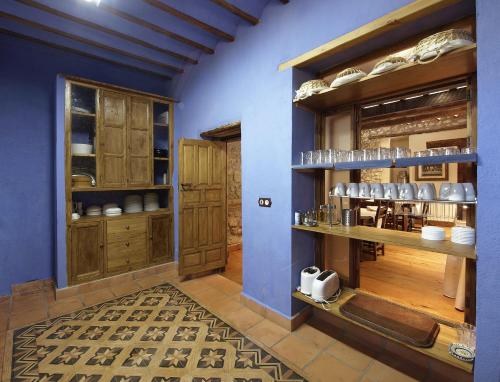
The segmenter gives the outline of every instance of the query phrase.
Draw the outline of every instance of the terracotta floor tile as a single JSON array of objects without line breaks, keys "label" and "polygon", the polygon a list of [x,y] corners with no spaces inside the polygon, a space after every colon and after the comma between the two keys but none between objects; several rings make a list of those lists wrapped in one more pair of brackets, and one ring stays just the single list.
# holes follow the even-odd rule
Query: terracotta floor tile
[{"label": "terracotta floor tile", "polygon": [[278,354],[287,359],[299,367],[302,368],[316,356],[319,354],[320,350],[312,341],[308,341],[298,336],[290,334],[272,347]]},{"label": "terracotta floor tile", "polygon": [[339,341],[336,341],[326,349],[326,351],[351,367],[358,370],[363,371],[370,365],[373,360],[373,358],[362,353]]},{"label": "terracotta floor tile", "polygon": [[56,317],[75,311],[84,307],[82,301],[77,297],[71,297],[64,299],[60,299],[53,303],[48,305],[48,314],[50,318]]},{"label": "terracotta floor tile", "polygon": [[365,376],[369,380],[375,382],[383,382],[387,381],[396,382],[415,382],[416,380],[380,362],[375,360],[372,364],[367,370]]},{"label": "terracotta floor tile", "polygon": [[187,291],[187,294],[191,296],[199,303],[204,306],[211,308],[213,304],[217,304],[221,300],[227,299],[227,296],[209,287],[205,287],[203,290],[199,290],[190,292]]},{"label": "terracotta floor tile", "polygon": [[303,324],[292,333],[292,334],[300,337],[306,340],[313,342],[314,345],[321,349],[323,349],[334,342],[335,340],[331,337],[307,324]]},{"label": "terracotta floor tile", "polygon": [[11,314],[9,322],[9,329],[14,329],[26,326],[37,322],[42,321],[48,318],[47,309],[46,307],[42,309],[36,309],[29,311],[23,311],[17,314]]},{"label": "terracotta floor tile", "polygon": [[166,280],[165,280],[163,276],[159,275],[147,275],[147,276],[140,278],[136,279],[136,282],[143,288],[148,288],[162,284],[168,281]]},{"label": "terracotta floor tile", "polygon": [[271,347],[288,335],[290,332],[278,325],[266,319],[264,319],[248,330],[246,334],[251,338],[256,340],[269,347]]},{"label": "terracotta floor tile", "polygon": [[25,295],[13,296],[12,301],[11,310],[12,314],[20,314],[24,312],[38,309],[42,309],[46,307],[47,301],[47,296],[45,292],[38,293]]},{"label": "terracotta floor tile", "polygon": [[228,321],[234,325],[236,329],[244,332],[258,323],[264,319],[262,316],[256,313],[245,307],[243,307],[238,310],[230,313],[224,316]]},{"label": "terracotta floor tile", "polygon": [[304,369],[311,379],[312,380],[320,382],[352,382],[357,381],[362,377],[362,372],[358,370],[354,370],[331,355],[327,353],[322,353],[317,357],[308,365]]},{"label": "terracotta floor tile", "polygon": [[104,289],[99,291],[86,293],[81,295],[81,298],[83,302],[86,307],[94,305],[105,302],[106,301],[111,300],[115,297],[111,291],[112,290],[106,289]]},{"label": "terracotta floor tile", "polygon": [[200,279],[193,279],[195,280],[191,280],[180,282],[179,285],[180,289],[185,291],[189,293],[189,292],[194,293],[206,290],[208,286],[207,283]]},{"label": "terracotta floor tile", "polygon": [[220,291],[228,295],[240,294],[242,290],[242,285],[228,279],[220,275],[213,275],[207,277],[207,284]]},{"label": "terracotta floor tile", "polygon": [[240,302],[230,298],[226,296],[225,298],[222,298],[215,301],[211,304],[211,308],[215,311],[213,312],[223,316],[227,315],[244,307]]},{"label": "terracotta floor tile", "polygon": [[135,292],[143,288],[134,280],[130,280],[132,281],[127,281],[120,284],[117,284],[113,285],[109,288],[115,296],[119,297],[122,296]]}]

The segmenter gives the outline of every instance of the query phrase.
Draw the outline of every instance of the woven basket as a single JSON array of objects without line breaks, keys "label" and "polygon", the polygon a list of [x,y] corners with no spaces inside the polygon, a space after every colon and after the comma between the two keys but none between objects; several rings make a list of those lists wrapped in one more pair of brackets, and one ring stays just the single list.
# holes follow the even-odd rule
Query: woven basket
[{"label": "woven basket", "polygon": [[418,43],[415,49],[415,60],[420,63],[424,64],[438,59],[441,55],[453,50],[470,45],[474,43],[471,33],[465,30],[457,29],[452,29],[440,32],[439,32],[423,39]]},{"label": "woven basket", "polygon": [[321,91],[321,90],[328,89],[328,83],[321,79],[314,79],[316,80],[311,80],[304,82],[296,92],[295,101],[306,98]]},{"label": "woven basket", "polygon": [[335,88],[348,83],[356,81],[366,76],[366,73],[358,69],[354,68],[348,68],[338,73],[335,79],[331,84],[330,86],[331,88]]},{"label": "woven basket", "polygon": [[405,58],[398,56],[388,56],[382,60],[376,63],[376,64],[370,73],[371,75],[375,75],[385,73],[385,72],[393,70],[398,67],[408,62]]}]

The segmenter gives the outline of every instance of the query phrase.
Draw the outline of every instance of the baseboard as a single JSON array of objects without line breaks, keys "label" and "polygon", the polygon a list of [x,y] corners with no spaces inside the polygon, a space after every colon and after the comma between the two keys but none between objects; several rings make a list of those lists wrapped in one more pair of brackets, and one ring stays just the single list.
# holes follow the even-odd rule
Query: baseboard
[{"label": "baseboard", "polygon": [[227,248],[228,252],[232,252],[242,250],[242,243],[237,243],[235,244],[231,244],[227,246]]},{"label": "baseboard", "polygon": [[240,296],[240,302],[248,308],[273,322],[287,330],[291,332],[295,330],[311,316],[312,310],[310,306],[308,306],[304,309],[296,314],[290,319],[277,312],[250,298],[241,293]]},{"label": "baseboard", "polygon": [[169,263],[156,265],[154,266],[125,273],[89,282],[63,288],[59,288],[55,289],[55,296],[56,300],[71,297],[82,293],[86,293],[99,290],[114,285],[151,275],[177,270],[177,262],[171,262]]},{"label": "baseboard", "polygon": [[17,284],[11,284],[11,292],[12,296],[16,296],[37,293],[43,291],[49,291],[54,289],[54,281],[51,279],[42,279],[38,280],[34,280],[23,283]]}]

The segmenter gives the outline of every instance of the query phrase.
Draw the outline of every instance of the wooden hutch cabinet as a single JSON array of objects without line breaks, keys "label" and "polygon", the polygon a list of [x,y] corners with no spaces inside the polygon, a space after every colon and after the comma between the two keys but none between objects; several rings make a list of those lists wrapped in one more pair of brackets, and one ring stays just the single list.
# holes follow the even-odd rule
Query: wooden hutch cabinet
[{"label": "wooden hutch cabinet", "polygon": [[[67,77],[65,87],[65,185],[67,264],[68,284],[72,285],[142,268],[172,261],[173,257],[172,189],[171,180],[173,165],[170,155],[173,151],[173,105],[170,99],[155,95],[86,80]],[[111,203],[122,209],[122,215],[110,215],[91,211]],[[140,200],[139,207],[126,207],[125,198],[133,195]],[[81,216],[77,219],[72,218],[72,214],[79,211]]]}]

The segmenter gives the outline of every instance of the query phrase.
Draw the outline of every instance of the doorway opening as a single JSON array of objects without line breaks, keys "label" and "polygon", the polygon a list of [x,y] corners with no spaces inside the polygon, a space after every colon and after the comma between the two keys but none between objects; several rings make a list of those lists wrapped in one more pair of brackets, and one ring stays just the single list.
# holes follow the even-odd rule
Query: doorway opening
[{"label": "doorway opening", "polygon": [[203,139],[215,140],[225,142],[226,148],[226,228],[227,251],[226,265],[221,275],[228,279],[242,285],[242,269],[243,265],[242,240],[242,201],[241,197],[242,191],[241,168],[241,122],[235,122],[200,134]]}]

